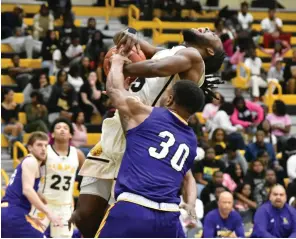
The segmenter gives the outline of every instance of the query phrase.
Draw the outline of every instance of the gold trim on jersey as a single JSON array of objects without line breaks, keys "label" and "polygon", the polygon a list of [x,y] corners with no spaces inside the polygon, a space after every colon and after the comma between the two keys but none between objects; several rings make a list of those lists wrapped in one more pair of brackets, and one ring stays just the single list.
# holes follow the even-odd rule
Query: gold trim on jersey
[{"label": "gold trim on jersey", "polygon": [[32,227],[37,230],[41,232],[42,233],[44,233],[44,231],[31,217],[27,215],[25,215],[26,221],[31,224]]},{"label": "gold trim on jersey", "polygon": [[186,125],[188,125],[188,121],[187,123],[181,116],[174,112],[170,110],[171,113],[175,116],[182,122]]},{"label": "gold trim on jersey", "polygon": [[110,210],[114,207],[116,203],[115,203],[111,205],[110,206],[106,212],[104,217],[95,236],[94,238],[98,238],[102,230],[106,223],[107,217],[109,216],[110,212]]}]

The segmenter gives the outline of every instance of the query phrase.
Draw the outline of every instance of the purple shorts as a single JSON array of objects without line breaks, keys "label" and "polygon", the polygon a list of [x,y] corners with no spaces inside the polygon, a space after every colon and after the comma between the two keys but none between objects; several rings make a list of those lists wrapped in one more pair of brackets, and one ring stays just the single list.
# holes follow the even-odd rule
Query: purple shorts
[{"label": "purple shorts", "polygon": [[152,209],[134,203],[123,201],[119,201],[113,205],[108,209],[104,218],[96,235],[96,238],[109,238],[113,237],[122,238],[132,238],[136,237],[141,238],[186,238],[182,228],[181,224],[179,220],[180,212],[169,212]]}]

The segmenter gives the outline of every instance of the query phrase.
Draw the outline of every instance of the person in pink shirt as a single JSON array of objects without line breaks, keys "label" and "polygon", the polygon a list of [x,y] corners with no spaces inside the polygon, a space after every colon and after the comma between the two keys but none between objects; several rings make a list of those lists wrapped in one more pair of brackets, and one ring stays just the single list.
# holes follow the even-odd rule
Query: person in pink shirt
[{"label": "person in pink shirt", "polygon": [[272,130],[272,134],[273,134],[278,137],[286,136],[290,133],[291,125],[291,119],[289,115],[287,114],[286,113],[286,106],[284,102],[280,100],[276,100],[273,105],[273,113],[268,114],[266,118],[269,122],[271,125]]},{"label": "person in pink shirt", "polygon": [[211,103],[207,103],[204,108],[202,114],[203,118],[207,120],[212,120],[216,114],[220,107],[224,102],[224,98],[220,93],[216,92],[215,94],[216,98],[213,98]]},{"label": "person in pink shirt", "polygon": [[72,118],[74,133],[72,138],[71,143],[73,146],[79,148],[87,157],[88,152],[90,151],[90,147],[87,146],[87,130],[85,126],[84,125],[84,114],[81,110],[80,112],[76,112],[74,113]]},{"label": "person in pink shirt", "polygon": [[233,101],[234,106],[235,108],[233,113],[231,117],[231,121],[233,125],[240,125],[246,129],[251,128],[257,127],[263,120],[264,118],[264,112],[263,108],[259,105],[250,101],[246,100],[241,96],[239,97],[235,97]]},{"label": "person in pink shirt", "polygon": [[276,64],[276,60],[279,58],[284,58],[285,55],[291,48],[290,44],[286,41],[282,41],[278,40],[274,42],[276,43],[275,44],[274,49],[266,49],[262,47],[259,47],[260,50],[265,53],[271,56],[272,58],[271,62],[271,66],[275,66]]}]

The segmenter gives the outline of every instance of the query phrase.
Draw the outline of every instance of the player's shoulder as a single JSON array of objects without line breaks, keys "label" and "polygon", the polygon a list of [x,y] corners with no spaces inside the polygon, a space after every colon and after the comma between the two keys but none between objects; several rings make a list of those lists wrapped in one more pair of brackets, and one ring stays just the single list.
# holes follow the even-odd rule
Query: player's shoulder
[{"label": "player's shoulder", "polygon": [[177,55],[182,55],[187,56],[194,60],[202,60],[202,57],[200,53],[196,48],[192,47],[185,47],[187,48],[183,48],[179,50],[176,54]]},{"label": "player's shoulder", "polygon": [[38,163],[36,158],[32,155],[30,154],[26,156],[22,161],[22,167],[29,167],[31,168],[38,167]]}]

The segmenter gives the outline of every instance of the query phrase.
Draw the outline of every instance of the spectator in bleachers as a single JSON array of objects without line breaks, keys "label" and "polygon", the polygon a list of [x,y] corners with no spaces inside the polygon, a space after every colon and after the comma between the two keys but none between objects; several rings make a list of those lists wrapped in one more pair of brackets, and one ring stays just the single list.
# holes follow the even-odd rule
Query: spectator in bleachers
[{"label": "spectator in bleachers", "polygon": [[73,36],[79,36],[78,30],[77,29],[72,18],[67,18],[65,19],[64,20],[63,25],[59,32],[59,37],[61,49],[60,49],[63,55],[71,44],[71,40]]},{"label": "spectator in bleachers", "polygon": [[291,118],[286,112],[286,106],[284,102],[280,100],[276,100],[273,104],[273,113],[267,114],[266,118],[269,122],[271,124],[272,132],[278,139],[279,140],[285,140],[288,136],[290,132],[292,123]]},{"label": "spectator in bleachers", "polygon": [[296,92],[296,48],[294,49],[293,50],[293,54],[292,59],[287,62],[285,66],[284,73],[284,77],[285,81],[287,84],[286,90],[288,94],[295,94]]},{"label": "spectator in bleachers", "polygon": [[[265,135],[264,142],[267,143],[271,143],[273,145],[275,153],[276,151],[277,153],[277,139],[275,135],[273,134],[272,133],[271,125],[270,125],[269,121],[265,119],[259,126],[258,124],[257,130],[261,130],[264,131]],[[253,140],[253,142],[256,142],[256,138],[254,135]]]},{"label": "spectator in bleachers", "polygon": [[227,144],[226,151],[226,152],[221,159],[221,161],[223,161],[226,167],[228,167],[232,164],[239,164],[244,174],[246,174],[246,173],[248,169],[248,164],[246,160],[243,155],[239,152],[235,146],[236,145],[231,144]]},{"label": "spectator in bleachers", "polygon": [[220,38],[223,44],[223,47],[225,52],[228,57],[231,57],[233,54],[233,45],[235,37],[236,37],[234,32],[233,32],[225,26],[225,20],[221,18],[218,18],[215,22],[215,32]]},{"label": "spectator in bleachers", "polygon": [[25,126],[25,130],[27,133],[31,133],[35,131],[41,131],[47,133],[49,132],[47,123],[48,115],[48,111],[43,101],[42,95],[39,92],[35,91],[30,94],[31,99],[31,103],[29,103],[25,105],[24,110],[26,114],[27,119],[27,123]]},{"label": "spectator in bleachers", "polygon": [[18,121],[19,105],[14,102],[14,91],[11,89],[4,88],[3,90],[2,88],[1,105],[1,128],[2,134],[3,132],[5,136],[8,140],[11,147],[14,141],[22,141],[22,137],[23,125],[19,122]]},{"label": "spectator in bleachers", "polygon": [[265,185],[266,191],[269,193],[270,192],[272,187],[276,185],[278,182],[277,178],[276,173],[274,170],[269,168],[269,169],[266,170],[265,179]]},{"label": "spectator in bleachers", "polygon": [[236,199],[234,203],[234,207],[237,212],[238,210],[238,212],[242,218],[244,224],[251,223],[252,223],[254,211],[255,208],[256,210],[256,203],[253,199],[252,189],[251,185],[247,183],[243,183],[236,188],[236,193],[238,193],[245,197],[247,200]]},{"label": "spectator in bleachers", "polygon": [[267,82],[263,79],[262,72],[262,61],[258,56],[257,58],[256,48],[255,50],[254,48],[249,51],[249,56],[251,57],[246,58],[244,62],[245,66],[250,69],[251,75],[251,80],[250,84],[252,89],[252,96],[257,100],[259,99],[260,93],[259,88],[267,88]]},{"label": "spectator in bleachers", "polygon": [[251,162],[256,159],[259,152],[263,150],[266,150],[268,153],[270,160],[271,160],[273,164],[276,160],[274,149],[271,143],[265,143],[264,141],[265,135],[264,131],[260,130],[259,129],[256,133],[256,142],[248,144],[246,148],[245,157],[248,162]]},{"label": "spectator in bleachers", "polygon": [[96,30],[96,21],[94,17],[89,17],[87,21],[87,27],[83,28],[81,31],[81,43],[82,45],[86,45],[90,42],[93,37],[94,34]]},{"label": "spectator in bleachers", "polygon": [[2,12],[1,17],[1,39],[4,39],[12,36],[15,28],[20,27],[20,29],[23,25],[23,9],[19,6],[15,6],[12,12]]},{"label": "spectator in bleachers", "polygon": [[69,119],[71,120],[73,113],[77,107],[78,103],[77,102],[78,97],[76,92],[72,86],[68,82],[64,82],[62,85],[61,89],[53,90],[47,105],[48,105],[49,115],[49,122],[51,123],[56,119],[60,117],[64,117]]},{"label": "spectator in bleachers", "polygon": [[58,38],[57,40],[56,32],[52,30],[48,30],[44,39],[42,43],[42,49],[41,53],[42,61],[42,68],[48,68],[49,70],[49,75],[53,75],[54,70],[53,55],[54,51],[56,51],[60,46]]},{"label": "spectator in bleachers", "polygon": [[105,54],[107,50],[103,42],[102,34],[101,31],[97,30],[96,30],[91,40],[86,47],[85,52],[84,51],[85,56],[89,57],[90,60],[92,65],[95,67],[97,67],[100,62],[102,57],[104,57]]},{"label": "spectator in bleachers", "polygon": [[242,169],[242,168],[239,163],[234,163],[236,164],[230,164],[227,168],[225,172],[225,173],[229,175],[234,182],[238,185],[241,185],[239,184],[243,183],[244,177],[245,175]]},{"label": "spectator in bleachers", "polygon": [[42,42],[35,40],[33,40],[32,36],[25,36],[22,29],[20,27],[16,27],[18,28],[15,28],[14,35],[8,38],[1,40],[1,43],[10,45],[10,46],[14,51],[14,52],[19,54],[23,52],[26,52],[27,56],[27,58],[33,58],[33,52],[35,52],[40,53],[41,51],[42,46]]},{"label": "spectator in bleachers", "polygon": [[90,59],[88,57],[84,56],[81,61],[81,64],[79,64],[80,70],[80,75],[82,78],[84,82],[86,82],[89,74],[91,72]]},{"label": "spectator in bleachers", "polygon": [[68,74],[68,81],[74,88],[77,93],[79,93],[81,87],[84,83],[83,79],[81,77],[80,68],[78,64],[75,64],[71,66]]},{"label": "spectator in bleachers", "polygon": [[253,18],[252,14],[248,12],[248,10],[249,4],[246,2],[242,2],[241,5],[241,10],[238,14],[238,20],[243,30],[247,30],[247,31],[251,30],[251,27],[254,19]]},{"label": "spectator in bleachers", "polygon": [[269,198],[269,201],[260,206],[257,210],[255,214],[254,221],[254,227],[253,232],[251,236],[253,238],[296,238],[296,210],[287,204],[287,196],[284,187],[280,185],[277,185],[272,188]]},{"label": "spectator in bleachers", "polygon": [[[277,58],[276,61],[275,66],[271,66],[268,72],[267,78],[267,82],[274,82],[279,83],[282,87],[282,89],[285,89],[285,83],[283,75],[284,74],[283,67],[282,62],[283,64],[283,59],[281,58]],[[275,88],[275,86],[272,90],[272,94],[274,92]]]},{"label": "spectator in bleachers", "polygon": [[88,81],[85,82],[80,89],[80,105],[82,109],[84,109],[85,116],[85,120],[87,123],[90,122],[91,116],[94,114],[99,114],[103,115],[105,112],[105,108],[102,101],[102,90],[101,92],[102,87],[100,83],[97,79],[97,76],[95,72],[91,72],[88,77]]},{"label": "spectator in bleachers", "polygon": [[23,90],[33,77],[31,73],[32,73],[33,69],[31,68],[21,67],[20,64],[20,59],[19,55],[15,54],[14,56],[13,54],[12,60],[13,66],[8,68],[8,75],[13,79],[14,79],[21,91],[22,90]]},{"label": "spectator in bleachers", "polygon": [[233,104],[226,102],[225,103],[221,105],[218,111],[214,117],[210,125],[209,124],[210,131],[209,138],[211,138],[213,133],[215,129],[220,128],[221,128],[228,134],[230,134],[234,132],[238,132],[238,131],[243,128],[240,126],[233,126],[230,120],[230,116],[232,115],[234,111],[234,107]]},{"label": "spectator in bleachers", "polygon": [[292,155],[287,161],[287,172],[288,176],[290,179],[292,181],[296,179],[296,155]]},{"label": "spectator in bleachers", "polygon": [[266,49],[262,47],[259,46],[259,50],[271,56],[271,66],[275,66],[278,59],[284,58],[285,54],[291,49],[291,47],[289,43],[285,41],[281,41],[277,40],[275,42],[274,49]]},{"label": "spectator in bleachers", "polygon": [[71,144],[75,147],[79,148],[85,155],[86,157],[90,150],[89,146],[88,148],[87,145],[87,129],[84,124],[84,112],[82,111],[78,111],[74,113],[72,117],[72,123],[74,132],[73,136],[71,140]]},{"label": "spectator in bleachers", "polygon": [[207,103],[204,108],[202,114],[203,118],[207,121],[211,121],[213,119],[220,107],[224,102],[224,98],[220,93],[216,92],[215,93],[216,98],[212,98],[212,102],[211,103]]},{"label": "spectator in bleachers", "polygon": [[218,128],[214,130],[211,141],[211,146],[214,147],[216,154],[216,156],[220,156],[224,154],[226,149],[226,134],[224,130],[220,128]]},{"label": "spectator in bleachers", "polygon": [[264,116],[264,112],[263,108],[259,105],[250,101],[246,100],[242,97],[235,97],[233,101],[233,103],[235,108],[233,113],[231,117],[231,122],[235,125],[239,125],[243,127],[247,130],[248,133],[254,133],[254,132],[256,128],[263,120]]},{"label": "spectator in bleachers", "polygon": [[231,193],[227,192],[222,192],[219,197],[218,202],[218,208],[208,213],[204,220],[203,237],[204,238],[226,237],[227,238],[245,237],[243,224],[241,216],[233,209],[233,197]]},{"label": "spectator in bleachers", "polygon": [[252,190],[254,199],[257,204],[257,205],[261,205],[263,203],[268,199],[268,193],[265,187],[265,171],[263,162],[258,159],[254,159],[251,163],[250,169],[246,175],[244,179],[244,181],[248,183],[252,186]]},{"label": "spectator in bleachers", "polygon": [[284,34],[282,30],[283,24],[281,19],[275,16],[276,12],[277,11],[273,8],[272,8],[268,10],[268,17],[266,18],[261,21],[261,26],[262,30],[264,33],[264,47],[267,48],[271,47],[275,40],[276,39],[287,40],[285,41],[290,42],[290,34]]},{"label": "spectator in bleachers", "polygon": [[52,10],[56,19],[60,18],[62,15],[63,19],[65,19],[70,17],[73,18],[73,15],[71,11],[72,7],[72,5],[71,0],[47,0],[48,5],[50,10]]},{"label": "spectator in bleachers", "polygon": [[202,160],[197,162],[196,166],[193,172],[197,183],[198,193],[198,197],[199,197],[202,190],[211,180],[212,182],[212,177],[215,171],[220,171],[224,172],[225,171],[225,167],[224,163],[220,160],[215,160],[215,152],[214,148],[210,147],[205,150],[205,158]]},{"label": "spectator in bleachers", "polygon": [[290,206],[291,204],[295,199],[296,201],[296,177],[292,182],[291,180],[287,188],[287,195]]},{"label": "spectator in bleachers", "polygon": [[78,35],[73,35],[71,40],[71,44],[70,45],[66,51],[65,54],[69,61],[69,65],[71,66],[72,65],[77,64],[81,61],[83,53],[83,49],[80,43],[80,39]]},{"label": "spectator in bleachers", "polygon": [[218,208],[218,200],[221,193],[227,191],[227,190],[224,186],[220,185],[215,188],[215,194],[214,192],[215,198],[213,201],[207,202],[204,206],[204,219],[208,213],[213,210]]},{"label": "spectator in bleachers", "polygon": [[197,116],[195,115],[197,114],[193,114],[193,116],[192,114],[188,121],[188,126],[190,126],[193,130],[197,138],[200,145],[202,145],[204,141],[204,135],[202,127],[202,125],[199,120]]},{"label": "spectator in bleachers", "polygon": [[52,87],[50,84],[48,76],[44,73],[39,74],[41,75],[35,75],[31,81],[25,88],[23,92],[24,96],[24,103],[22,104],[26,104],[31,102],[31,93],[34,91],[36,91],[40,93],[45,104],[47,103],[49,99],[52,92]]},{"label": "spectator in bleachers", "polygon": [[215,200],[215,191],[216,187],[221,186],[222,186],[223,178],[223,172],[219,171],[215,171],[213,174],[213,176],[212,180],[208,182],[208,184],[204,187],[202,191],[201,190],[200,198],[204,205],[208,204],[207,203],[212,201]]},{"label": "spectator in bleachers", "polygon": [[46,37],[48,29],[49,30],[54,30],[54,19],[53,15],[49,12],[49,8],[44,4],[42,4],[40,8],[40,9],[39,13],[35,14],[33,20],[34,21],[33,28],[33,36],[35,40],[42,40]]}]

